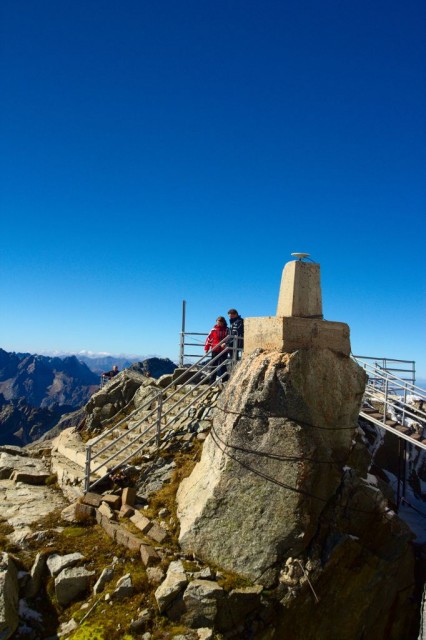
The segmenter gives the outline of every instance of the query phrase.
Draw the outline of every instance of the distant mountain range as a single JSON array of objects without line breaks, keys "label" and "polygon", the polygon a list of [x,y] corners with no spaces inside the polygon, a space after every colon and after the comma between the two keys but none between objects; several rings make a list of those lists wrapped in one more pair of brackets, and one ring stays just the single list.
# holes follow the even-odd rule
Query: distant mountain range
[{"label": "distant mountain range", "polygon": [[50,357],[58,357],[63,358],[71,356],[75,356],[79,361],[85,363],[91,371],[100,374],[109,370],[116,364],[120,370],[130,367],[133,363],[140,362],[157,357],[159,356],[151,355],[123,354],[118,354],[116,355],[104,352],[98,353],[90,351],[81,351],[77,353],[73,353],[56,351],[51,353],[44,353],[43,355]]},{"label": "distant mountain range", "polygon": [[9,353],[0,348],[0,444],[25,444],[34,439],[53,426],[63,414],[71,412],[84,405],[99,385],[99,376],[88,368],[86,364],[79,361],[74,355],[62,358],[20,353]]},{"label": "distant mountain range", "polygon": [[31,406],[46,408],[59,405],[75,408],[85,402],[99,383],[99,378],[85,363],[81,362],[74,356],[69,356],[64,358],[27,354],[9,353],[0,348],[0,392],[6,400],[12,400],[24,397]]},{"label": "distant mountain range", "polygon": [[113,365],[117,365],[120,371],[130,367],[149,372],[155,378],[167,373],[171,373],[176,366],[172,361],[155,357],[133,356],[113,356],[108,354],[44,355],[8,352],[0,348],[0,444],[12,444],[21,446],[32,442],[54,427],[64,415],[80,410],[99,387],[100,373],[111,370]]}]

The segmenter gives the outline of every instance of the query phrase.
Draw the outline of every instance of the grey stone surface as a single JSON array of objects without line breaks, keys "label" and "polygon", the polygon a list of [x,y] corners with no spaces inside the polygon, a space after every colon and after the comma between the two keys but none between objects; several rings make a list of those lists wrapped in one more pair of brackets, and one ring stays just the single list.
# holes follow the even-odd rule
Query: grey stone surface
[{"label": "grey stone surface", "polygon": [[84,560],[84,556],[78,552],[73,553],[64,555],[54,554],[50,555],[47,559],[46,563],[50,573],[53,577],[57,576],[61,571],[67,568],[75,566],[78,563]]},{"label": "grey stone surface", "polygon": [[38,475],[39,474],[48,474],[48,469],[44,461],[40,459],[30,457],[28,454],[24,455],[20,452],[15,451],[15,448],[7,447],[2,447],[0,454],[0,470],[5,469],[25,473]]},{"label": "grey stone surface", "polygon": [[152,585],[158,585],[164,580],[165,576],[165,574],[161,567],[149,567],[149,565],[146,569],[148,580]]},{"label": "grey stone surface", "polygon": [[75,599],[83,593],[88,590],[90,578],[94,575],[94,572],[90,572],[80,566],[76,568],[65,568],[55,579],[55,592],[58,602],[61,606],[65,606]]},{"label": "grey stone surface", "polygon": [[72,617],[72,619],[65,623],[61,624],[59,633],[57,634],[61,637],[70,634],[78,628],[78,624]]},{"label": "grey stone surface", "polygon": [[216,582],[208,580],[202,580],[196,579],[189,583],[183,595],[183,599],[186,612],[184,617],[186,624],[193,628],[213,626],[217,617],[219,608],[224,604],[225,598],[225,592]]},{"label": "grey stone surface", "polygon": [[194,573],[193,577],[195,578],[193,579],[202,579],[207,580],[214,579],[214,573],[212,569],[209,566],[205,567],[199,571]]},{"label": "grey stone surface", "polygon": [[65,521],[75,523],[80,523],[84,521],[90,520],[95,518],[95,508],[85,504],[82,504],[78,502],[75,502],[70,505],[61,511],[61,518]]},{"label": "grey stone surface", "polygon": [[0,454],[6,453],[11,455],[14,456],[27,457],[29,454],[26,450],[21,447],[12,445],[1,445],[0,448]]},{"label": "grey stone surface", "polygon": [[21,483],[32,485],[45,485],[47,481],[51,474],[46,472],[42,473],[41,472],[35,473],[30,473],[22,471],[16,470],[11,473],[10,479],[16,483],[20,482]]},{"label": "grey stone surface", "polygon": [[113,510],[106,502],[102,502],[98,509],[98,513],[110,520],[112,520],[117,519]]},{"label": "grey stone surface", "polygon": [[139,613],[138,617],[129,624],[129,631],[137,634],[142,632],[150,621],[152,617],[151,613],[148,609],[144,609]]},{"label": "grey stone surface", "polygon": [[86,425],[90,431],[99,427],[103,421],[108,419],[115,415],[134,398],[136,392],[142,386],[155,384],[155,382],[148,379],[140,372],[130,369],[125,369],[109,382],[103,389],[92,395],[85,407]]},{"label": "grey stone surface", "polygon": [[14,563],[9,554],[4,552],[0,554],[0,639],[6,640],[14,633],[18,626],[19,621],[18,612],[18,605],[19,593],[17,571]]},{"label": "grey stone surface", "polygon": [[154,565],[160,561],[160,557],[153,547],[147,544],[144,543],[140,544],[140,549],[141,559],[145,567],[150,567]]},{"label": "grey stone surface", "polygon": [[36,596],[40,589],[42,585],[43,574],[44,574],[46,567],[46,561],[47,557],[45,553],[38,553],[33,563],[30,573],[30,580],[26,586],[24,593],[26,598],[32,598]]},{"label": "grey stone surface", "polygon": [[[43,460],[32,458],[28,455],[15,454],[11,447],[7,447],[8,452],[3,451],[0,455],[0,517],[4,518],[14,529],[13,533],[8,536],[13,541],[25,546],[25,539],[32,534],[32,524],[59,508],[64,508],[67,503],[63,496],[57,491],[46,485],[38,486],[16,483],[9,479],[14,471],[36,475],[40,473],[45,474],[49,471]],[[2,468],[4,472],[8,469],[8,473],[1,473]]]},{"label": "grey stone surface", "polygon": [[135,592],[135,590],[132,581],[131,574],[129,573],[120,578],[117,582],[115,589],[111,595],[112,599],[122,599],[126,597],[131,597]]},{"label": "grey stone surface", "polygon": [[188,579],[185,572],[182,562],[179,560],[170,563],[165,579],[155,592],[155,596],[160,613],[163,613],[183,591],[188,583]]},{"label": "grey stone surface", "polygon": [[156,523],[152,523],[151,525],[146,532],[146,535],[155,541],[159,543],[163,542],[167,536],[168,534],[166,530],[160,525]]},{"label": "grey stone surface", "polygon": [[96,595],[104,590],[105,586],[112,578],[114,574],[114,569],[106,566],[103,570],[99,578],[95,584],[92,592]]}]

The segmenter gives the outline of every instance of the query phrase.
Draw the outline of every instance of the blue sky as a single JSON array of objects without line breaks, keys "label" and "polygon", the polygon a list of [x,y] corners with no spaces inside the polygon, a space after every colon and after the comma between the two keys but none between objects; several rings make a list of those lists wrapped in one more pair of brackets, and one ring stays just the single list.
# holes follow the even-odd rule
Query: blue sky
[{"label": "blue sky", "polygon": [[349,323],[354,353],[416,360],[418,375],[426,379],[424,336],[425,298],[426,6],[422,0],[330,1],[235,1],[53,0],[3,0],[0,9],[1,74],[0,128],[1,222],[0,253],[0,346],[7,350],[39,352],[84,350],[160,355],[177,359],[182,299],[187,300],[187,330],[208,332],[217,316],[235,306],[243,316],[275,315],[281,272],[292,251],[306,251],[321,265],[324,318]]}]

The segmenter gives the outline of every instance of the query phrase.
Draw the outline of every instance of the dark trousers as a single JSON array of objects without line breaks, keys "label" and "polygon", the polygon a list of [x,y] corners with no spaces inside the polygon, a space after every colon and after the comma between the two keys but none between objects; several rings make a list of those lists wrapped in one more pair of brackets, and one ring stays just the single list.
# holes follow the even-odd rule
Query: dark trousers
[{"label": "dark trousers", "polygon": [[211,379],[212,383],[216,378],[220,378],[223,374],[222,382],[227,380],[227,373],[227,365],[226,365],[228,354],[226,349],[219,355],[212,351],[211,356],[212,360],[218,356],[216,360],[210,365],[212,370],[217,368],[217,371],[211,375]]}]

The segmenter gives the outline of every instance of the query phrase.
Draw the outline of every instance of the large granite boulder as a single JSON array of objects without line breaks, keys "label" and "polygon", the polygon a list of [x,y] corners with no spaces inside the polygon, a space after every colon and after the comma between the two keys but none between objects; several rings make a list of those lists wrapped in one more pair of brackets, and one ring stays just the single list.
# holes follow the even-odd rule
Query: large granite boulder
[{"label": "large granite boulder", "polygon": [[286,557],[299,554],[308,546],[317,528],[319,517],[341,482],[342,470],[350,455],[365,383],[365,372],[349,358],[326,349],[309,349],[288,354],[275,351],[257,351],[244,358],[219,400],[211,433],[205,443],[202,456],[190,477],[182,482],[177,497],[180,526],[180,544],[184,550],[266,586],[276,583],[281,565]]}]

